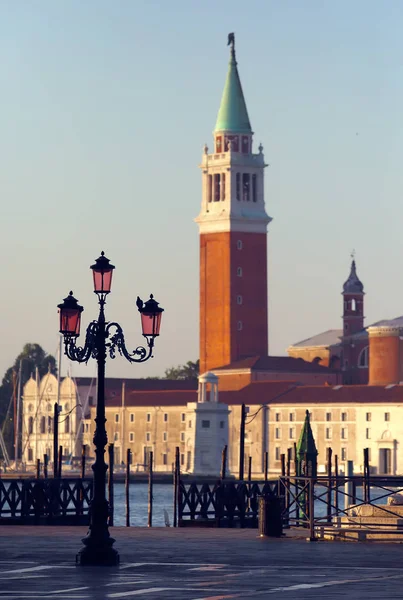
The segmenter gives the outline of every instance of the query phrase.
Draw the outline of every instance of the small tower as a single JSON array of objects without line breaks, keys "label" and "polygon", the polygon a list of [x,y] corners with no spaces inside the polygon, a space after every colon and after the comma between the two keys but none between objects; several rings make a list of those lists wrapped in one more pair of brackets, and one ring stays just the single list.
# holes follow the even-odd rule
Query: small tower
[{"label": "small tower", "polygon": [[316,477],[317,473],[317,457],[318,453],[310,424],[310,417],[309,412],[307,409],[304,423],[297,446],[298,475],[303,476],[309,476]]},{"label": "small tower", "polygon": [[200,373],[229,364],[243,357],[267,355],[268,347],[267,248],[267,226],[271,219],[265,211],[264,194],[264,163],[263,146],[259,146],[258,153],[252,153],[253,134],[237,67],[234,34],[229,34],[230,58],[227,76],[214,132],[214,148],[212,153],[205,145],[200,166],[202,173],[202,209],[196,220],[199,226],[200,240]]},{"label": "small tower", "polygon": [[188,433],[187,438],[187,461],[186,470],[191,473],[218,476],[220,472],[222,448],[228,444],[228,422],[229,410],[226,404],[218,403],[218,378],[214,373],[208,372],[199,377],[198,402],[192,402],[187,404]]},{"label": "small tower", "polygon": [[353,257],[349,276],[343,286],[343,335],[348,336],[361,331],[364,327],[364,290],[363,285],[357,275],[356,268],[356,264]]},{"label": "small tower", "polygon": [[342,360],[343,384],[351,384],[366,383],[368,373],[367,368],[359,370],[360,360],[362,363],[362,344],[358,344],[353,336],[364,329],[364,287],[357,274],[354,256],[353,254],[349,276],[343,286],[343,326],[342,349]]}]

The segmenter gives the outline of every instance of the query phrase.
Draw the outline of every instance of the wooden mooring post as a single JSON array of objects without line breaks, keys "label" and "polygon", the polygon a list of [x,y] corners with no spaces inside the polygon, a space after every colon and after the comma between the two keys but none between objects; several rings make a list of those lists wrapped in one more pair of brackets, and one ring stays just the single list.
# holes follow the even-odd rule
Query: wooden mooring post
[{"label": "wooden mooring post", "polygon": [[332,448],[328,446],[327,451],[327,473],[328,477],[327,486],[328,484],[327,491],[327,522],[330,523],[332,522]]},{"label": "wooden mooring post", "polygon": [[62,477],[62,466],[63,450],[62,446],[59,446],[58,456],[58,460],[57,475],[59,479]]},{"label": "wooden mooring post", "polygon": [[335,473],[335,481],[334,502],[334,506],[336,514],[336,518],[338,516],[339,508],[339,503],[338,482],[339,472],[338,459],[338,455],[334,455]]},{"label": "wooden mooring post", "polygon": [[220,477],[221,481],[224,481],[226,476],[227,453],[227,445],[225,445],[222,450],[221,463]]},{"label": "wooden mooring post", "polygon": [[249,489],[251,485],[252,475],[252,458],[250,455],[248,458],[248,479]]},{"label": "wooden mooring post", "polygon": [[268,480],[268,460],[269,454],[267,450],[264,455],[264,481],[267,482]]},{"label": "wooden mooring post", "polygon": [[153,451],[150,451],[149,456],[149,467],[148,490],[148,524],[147,522],[148,527],[152,527],[153,505]]},{"label": "wooden mooring post", "polygon": [[85,478],[86,460],[86,450],[87,446],[85,445],[82,446],[81,467],[81,479],[83,479]]},{"label": "wooden mooring post", "polygon": [[59,407],[57,402],[54,402],[53,430],[53,477],[56,478],[58,477],[58,421]]},{"label": "wooden mooring post", "polygon": [[131,450],[127,448],[126,469],[125,487],[126,503],[126,527],[130,527],[130,476],[131,454]]},{"label": "wooden mooring post", "polygon": [[[294,441],[293,447],[294,465],[295,485],[294,494],[295,498],[298,498],[299,492],[298,468],[298,466],[297,445]],[[300,523],[299,524],[300,513],[299,506],[300,498],[295,504],[295,510],[296,526],[298,527]]]},{"label": "wooden mooring post", "polygon": [[40,459],[37,459],[36,464],[36,479],[39,479],[40,477]]},{"label": "wooden mooring post", "polygon": [[240,443],[239,466],[239,481],[244,481],[244,469],[245,447],[245,431],[246,413],[246,409],[245,404],[241,404],[241,412],[240,435]]},{"label": "wooden mooring post", "polygon": [[110,443],[108,447],[109,464],[108,475],[108,490],[109,512],[109,526],[113,526],[114,522],[114,492],[113,488],[114,468],[114,444]]},{"label": "wooden mooring post", "polygon": [[370,481],[369,458],[369,449],[365,447],[363,451],[364,465],[363,469],[364,471],[363,487],[364,497],[364,502],[369,504],[370,500]]},{"label": "wooden mooring post", "polygon": [[291,472],[292,452],[292,448],[287,448],[286,475],[286,484],[284,487],[285,502],[286,514],[287,518],[286,525],[289,526],[289,517],[290,495],[290,480]]},{"label": "wooden mooring post", "polygon": [[180,451],[179,447],[176,447],[175,452],[174,480],[174,508],[173,523],[173,527],[179,527],[179,497],[180,475]]},{"label": "wooden mooring post", "polygon": [[44,454],[44,478],[47,479],[48,477],[48,455],[46,454]]}]

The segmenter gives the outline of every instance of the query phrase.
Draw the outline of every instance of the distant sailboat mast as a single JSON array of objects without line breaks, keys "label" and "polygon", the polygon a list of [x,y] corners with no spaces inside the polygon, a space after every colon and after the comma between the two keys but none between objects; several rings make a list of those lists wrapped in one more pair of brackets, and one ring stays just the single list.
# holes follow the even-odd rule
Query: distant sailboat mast
[{"label": "distant sailboat mast", "polygon": [[17,399],[16,416],[15,439],[15,469],[18,470],[19,449],[20,427],[21,402],[22,375],[22,358],[19,363],[18,382]]}]

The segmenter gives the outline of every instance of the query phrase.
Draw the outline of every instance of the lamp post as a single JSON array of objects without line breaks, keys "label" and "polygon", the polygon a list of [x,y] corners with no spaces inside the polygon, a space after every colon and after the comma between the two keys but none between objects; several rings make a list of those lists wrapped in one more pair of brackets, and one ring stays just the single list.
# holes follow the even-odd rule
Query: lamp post
[{"label": "lamp post", "polygon": [[87,329],[84,347],[75,344],[80,332],[81,314],[84,309],[78,303],[72,292],[58,305],[60,316],[60,332],[64,338],[65,353],[71,361],[86,362],[92,357],[97,361],[97,392],[96,427],[93,440],[96,458],[92,467],[94,475],[94,490],[90,510],[90,522],[88,534],[83,540],[84,547],[79,551],[76,561],[81,565],[117,565],[119,561],[119,553],[112,547],[115,541],[110,535],[108,528],[108,516],[109,508],[105,492],[105,479],[107,468],[104,458],[107,436],[105,425],[105,365],[107,354],[114,359],[117,352],[130,362],[141,363],[151,358],[155,339],[159,334],[163,309],[159,307],[152,295],[145,303],[138,297],[136,304],[141,316],[142,332],[147,342],[147,348],[139,346],[131,353],[126,348],[122,327],[116,322],[106,322],[104,308],[107,296],[110,292],[114,267],[102,252],[100,256],[90,268],[93,272],[94,290],[98,297],[99,309],[98,319],[91,322]]}]

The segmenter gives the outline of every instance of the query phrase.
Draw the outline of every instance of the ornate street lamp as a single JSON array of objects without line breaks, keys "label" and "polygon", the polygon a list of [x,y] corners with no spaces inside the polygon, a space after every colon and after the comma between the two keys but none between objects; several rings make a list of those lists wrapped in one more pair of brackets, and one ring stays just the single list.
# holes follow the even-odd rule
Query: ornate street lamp
[{"label": "ornate street lamp", "polygon": [[87,329],[84,347],[76,346],[76,340],[80,334],[81,315],[83,308],[74,297],[72,292],[58,305],[60,317],[60,332],[64,337],[65,353],[71,361],[86,362],[92,357],[97,361],[98,372],[97,383],[97,392],[96,427],[93,441],[95,448],[96,459],[92,467],[94,475],[94,490],[90,510],[90,522],[88,534],[83,540],[84,547],[77,554],[77,562],[82,565],[117,565],[119,561],[119,554],[113,547],[115,540],[110,537],[108,526],[109,507],[105,492],[105,478],[107,467],[104,458],[107,436],[105,425],[105,365],[107,352],[111,358],[115,358],[116,351],[130,362],[141,363],[151,358],[155,339],[159,334],[163,309],[158,306],[152,295],[145,303],[138,297],[136,304],[141,315],[142,331],[147,343],[147,348],[140,346],[130,353],[126,347],[122,328],[117,322],[105,322],[104,308],[106,301],[106,297],[110,292],[114,267],[102,252],[100,256],[91,267],[94,281],[94,292],[98,295],[99,309],[98,320],[91,322]]}]

